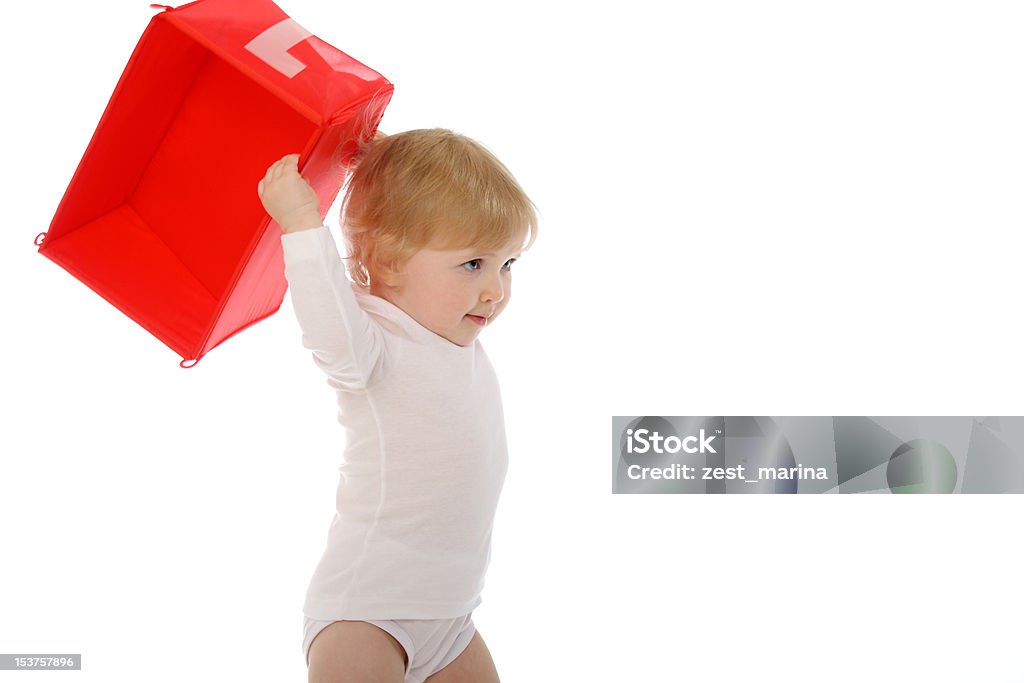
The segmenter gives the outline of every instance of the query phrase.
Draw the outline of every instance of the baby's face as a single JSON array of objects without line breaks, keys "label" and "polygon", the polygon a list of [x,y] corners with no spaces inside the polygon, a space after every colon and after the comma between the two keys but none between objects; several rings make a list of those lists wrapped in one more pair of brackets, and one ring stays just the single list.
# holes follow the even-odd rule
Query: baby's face
[{"label": "baby's face", "polygon": [[485,326],[493,322],[506,306],[511,294],[511,264],[518,257],[521,244],[515,241],[493,252],[485,250],[444,250],[422,249],[414,254],[397,276],[395,286],[388,289],[384,296],[429,330],[460,346],[469,346]]}]

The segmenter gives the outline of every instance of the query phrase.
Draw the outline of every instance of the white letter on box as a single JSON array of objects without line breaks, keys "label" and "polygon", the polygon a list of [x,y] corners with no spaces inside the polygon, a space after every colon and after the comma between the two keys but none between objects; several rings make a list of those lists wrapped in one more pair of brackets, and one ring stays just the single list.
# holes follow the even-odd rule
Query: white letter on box
[{"label": "white letter on box", "polygon": [[291,18],[287,18],[265,30],[244,47],[252,53],[288,78],[293,78],[307,66],[286,51],[313,34],[301,26]]}]

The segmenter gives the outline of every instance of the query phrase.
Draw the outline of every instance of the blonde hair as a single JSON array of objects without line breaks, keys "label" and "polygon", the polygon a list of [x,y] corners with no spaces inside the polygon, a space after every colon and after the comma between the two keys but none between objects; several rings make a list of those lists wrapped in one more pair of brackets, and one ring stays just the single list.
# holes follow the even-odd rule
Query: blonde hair
[{"label": "blonde hair", "polygon": [[449,249],[496,249],[513,241],[520,241],[524,250],[530,247],[536,237],[538,220],[535,207],[509,171],[491,152],[475,141],[446,129],[424,129],[377,137],[360,151],[347,184],[342,205],[342,229],[349,248],[349,272],[355,281],[365,287],[382,266],[397,268],[421,248]]}]

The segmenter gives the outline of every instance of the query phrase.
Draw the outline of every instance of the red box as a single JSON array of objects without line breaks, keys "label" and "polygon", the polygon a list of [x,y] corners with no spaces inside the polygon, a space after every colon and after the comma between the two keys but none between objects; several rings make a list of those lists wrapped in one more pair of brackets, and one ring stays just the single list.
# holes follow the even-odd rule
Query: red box
[{"label": "red box", "polygon": [[155,14],[140,39],[116,87],[52,221],[39,250],[153,334],[182,357],[187,368],[227,338],[277,311],[286,292],[279,228],[263,210],[255,188],[269,166],[287,153],[300,152],[299,168],[315,189],[325,213],[337,196],[358,141],[372,137],[394,88],[384,77],[305,31],[270,0],[201,0]]}]

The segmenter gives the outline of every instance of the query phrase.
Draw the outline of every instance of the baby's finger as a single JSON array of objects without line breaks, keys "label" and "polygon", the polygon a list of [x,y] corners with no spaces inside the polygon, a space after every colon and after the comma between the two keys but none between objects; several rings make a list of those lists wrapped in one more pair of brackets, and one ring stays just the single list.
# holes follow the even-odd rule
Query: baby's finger
[{"label": "baby's finger", "polygon": [[262,197],[264,189],[265,184],[265,180],[260,180],[258,184],[257,190],[258,196]]}]

